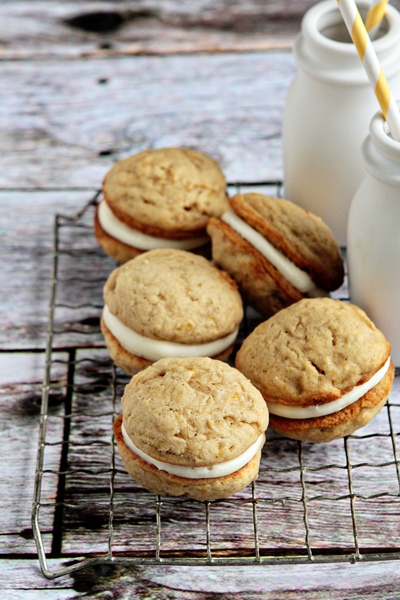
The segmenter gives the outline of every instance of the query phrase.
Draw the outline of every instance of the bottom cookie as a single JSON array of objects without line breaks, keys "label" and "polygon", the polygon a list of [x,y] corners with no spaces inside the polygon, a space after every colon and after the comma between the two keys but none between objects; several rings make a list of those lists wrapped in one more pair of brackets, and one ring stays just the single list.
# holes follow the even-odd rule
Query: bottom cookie
[{"label": "bottom cookie", "polygon": [[327,427],[319,426],[304,428],[296,428],[291,422],[291,427],[282,426],[283,419],[275,418],[270,414],[271,427],[275,432],[286,437],[302,441],[309,441],[326,443],[350,435],[359,429],[367,425],[381,410],[387,401],[387,397],[376,406],[361,409],[357,416],[350,420],[332,427]]},{"label": "bottom cookie", "polygon": [[114,432],[117,446],[127,472],[148,491],[161,495],[183,496],[202,501],[226,498],[245,488],[257,478],[261,456],[261,448],[257,453],[245,466],[230,475],[209,479],[190,479],[173,475],[161,470],[145,461],[131,451],[125,444],[121,430],[122,420],[122,414],[114,422]]}]

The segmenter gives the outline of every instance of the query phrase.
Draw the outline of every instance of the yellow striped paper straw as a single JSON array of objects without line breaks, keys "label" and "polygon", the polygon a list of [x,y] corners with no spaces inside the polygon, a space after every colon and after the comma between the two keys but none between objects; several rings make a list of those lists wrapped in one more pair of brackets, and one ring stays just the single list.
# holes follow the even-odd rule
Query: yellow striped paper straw
[{"label": "yellow striped paper straw", "polygon": [[396,141],[400,142],[400,114],[385,76],[381,67],[373,46],[354,0],[337,0],[342,16],[354,44],[356,48],[380,106],[385,120],[387,121],[392,136]]},{"label": "yellow striped paper straw", "polygon": [[370,7],[367,14],[365,21],[365,27],[367,30],[369,32],[376,27],[379,26],[384,16],[386,11],[386,7],[388,3],[388,0],[379,0],[373,3]]}]

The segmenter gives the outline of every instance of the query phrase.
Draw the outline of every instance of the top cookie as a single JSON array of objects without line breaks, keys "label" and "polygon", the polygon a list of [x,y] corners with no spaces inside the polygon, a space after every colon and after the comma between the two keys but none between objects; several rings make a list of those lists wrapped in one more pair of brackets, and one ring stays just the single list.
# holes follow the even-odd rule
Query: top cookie
[{"label": "top cookie", "polygon": [[144,151],[118,162],[107,174],[103,183],[103,191],[106,201],[116,216],[128,225],[151,235],[159,235],[160,231],[171,232],[200,232],[205,230],[207,221],[210,216],[218,216],[228,209],[225,178],[216,161],[201,152],[186,148],[165,148]]},{"label": "top cookie", "polygon": [[260,325],[246,338],[236,357],[236,365],[262,393],[266,401],[290,405],[306,406],[328,402],[337,399],[357,385],[366,381],[384,365],[390,354],[390,344],[363,311],[354,305],[327,298],[304,299],[281,311]]},{"label": "top cookie", "polygon": [[314,282],[323,290],[330,291],[337,289],[343,281],[343,263],[339,245],[328,226],[323,222],[321,218],[289,201],[257,193],[237,194],[230,199],[230,203],[237,214],[262,235],[276,248],[298,267],[308,273]]},{"label": "top cookie", "polygon": [[204,343],[230,334],[238,327],[243,315],[242,301],[236,285],[226,273],[218,269],[203,257],[179,250],[164,249],[150,251],[140,255],[113,271],[107,280],[104,290],[105,303],[113,314],[124,324],[145,337],[189,344]]},{"label": "top cookie", "polygon": [[261,395],[242,374],[225,363],[208,358],[187,358],[183,359],[162,359],[133,377],[126,387],[122,400],[124,425],[128,435],[137,447],[155,459],[177,465],[196,466],[209,466],[236,458],[251,446],[265,430],[268,424],[268,410]]}]

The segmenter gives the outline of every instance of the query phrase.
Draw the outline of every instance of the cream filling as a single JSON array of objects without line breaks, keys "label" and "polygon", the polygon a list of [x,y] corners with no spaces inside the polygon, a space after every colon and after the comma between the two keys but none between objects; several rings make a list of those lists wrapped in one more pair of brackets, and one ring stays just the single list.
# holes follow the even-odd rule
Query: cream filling
[{"label": "cream filling", "polygon": [[268,409],[271,414],[292,419],[304,419],[328,415],[340,411],[358,400],[381,381],[389,369],[390,361],[390,356],[383,367],[374,374],[369,380],[362,384],[356,386],[337,400],[319,405],[304,407],[289,406],[276,403],[267,402]]},{"label": "cream filling", "polygon": [[278,271],[285,279],[302,293],[314,296],[327,296],[328,294],[316,286],[309,275],[298,267],[279,251],[263,236],[243,220],[232,210],[223,214],[221,219],[229,225],[261,253]]},{"label": "cream filling", "polygon": [[150,236],[139,231],[131,228],[117,218],[108,205],[105,200],[102,200],[98,207],[98,216],[101,227],[107,233],[116,239],[126,244],[141,250],[149,250],[161,248],[169,248],[187,250],[199,247],[208,242],[209,236],[200,236],[182,240],[176,240]]},{"label": "cream filling", "polygon": [[205,357],[218,355],[230,346],[235,340],[238,333],[238,328],[232,333],[220,339],[205,343],[199,344],[187,344],[158,340],[146,337],[139,334],[120,321],[116,316],[112,314],[107,305],[104,305],[103,314],[104,321],[107,327],[122,346],[129,352],[152,361],[156,361],[162,358],[180,358],[198,356]]},{"label": "cream filling", "polygon": [[121,428],[124,440],[126,444],[132,451],[146,462],[156,467],[161,471],[165,471],[173,475],[190,479],[216,478],[229,475],[237,471],[247,464],[257,453],[264,443],[265,439],[265,433],[261,434],[257,440],[243,453],[234,459],[210,466],[192,467],[172,464],[163,462],[153,458],[138,448],[129,437],[126,431],[123,422]]}]

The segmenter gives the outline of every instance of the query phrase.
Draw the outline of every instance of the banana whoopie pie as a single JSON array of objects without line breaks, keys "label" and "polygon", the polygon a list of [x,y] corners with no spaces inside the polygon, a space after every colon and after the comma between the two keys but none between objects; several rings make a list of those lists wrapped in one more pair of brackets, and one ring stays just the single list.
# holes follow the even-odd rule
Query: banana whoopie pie
[{"label": "banana whoopie pie", "polygon": [[265,441],[265,431],[268,425],[268,413],[267,406],[260,392],[236,369],[218,360],[196,357],[194,358],[162,359],[133,377],[126,387],[122,400],[123,413],[115,420],[114,429],[118,449],[128,473],[146,489],[157,494],[183,495],[199,500],[210,500],[227,497],[241,490],[257,478],[262,448]]},{"label": "banana whoopie pie", "polygon": [[146,252],[118,267],[110,275],[104,287],[104,300],[105,304],[101,321],[101,326],[109,352],[115,363],[127,373],[132,375],[163,357],[210,356],[225,361],[231,354],[243,313],[242,300],[235,283],[228,274],[215,266],[203,257],[186,251],[169,249],[160,249]]},{"label": "banana whoopie pie", "polygon": [[186,148],[163,148],[146,150],[117,162],[105,176],[103,184],[103,199],[96,209],[94,226],[97,239],[107,254],[119,263],[123,263],[145,251],[157,248],[172,248],[202,252],[202,248],[209,245],[209,238],[206,231],[207,219],[212,216],[219,216],[229,208],[226,191],[226,180],[217,162],[204,153]]},{"label": "banana whoopie pie", "polygon": [[339,245],[328,227],[320,218],[289,201],[256,193],[236,194],[229,201],[232,209],[218,218],[210,218],[207,230],[212,240],[212,256],[215,262],[229,273],[236,281],[245,300],[267,318],[285,307],[306,297],[325,296],[342,285],[344,274],[344,268]]},{"label": "banana whoopie pie", "polygon": [[257,327],[245,340],[236,357],[236,366],[261,391],[269,410],[271,428],[282,435],[295,439],[325,442],[348,435],[367,424],[384,407],[394,380],[394,367],[390,357],[391,348],[389,342],[361,309],[351,304],[327,298],[302,300],[281,311]]}]

